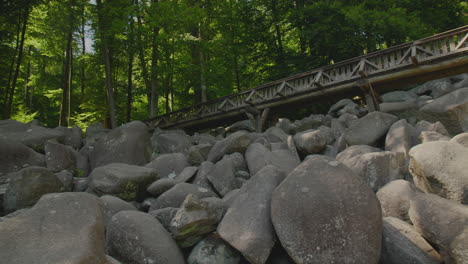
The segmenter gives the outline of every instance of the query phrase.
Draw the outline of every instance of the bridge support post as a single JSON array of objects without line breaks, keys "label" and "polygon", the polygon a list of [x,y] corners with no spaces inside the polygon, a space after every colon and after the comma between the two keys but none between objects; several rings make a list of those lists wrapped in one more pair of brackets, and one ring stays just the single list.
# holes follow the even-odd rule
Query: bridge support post
[{"label": "bridge support post", "polygon": [[378,99],[379,95],[377,94],[373,88],[371,83],[366,79],[362,79],[362,80],[357,81],[357,86],[363,91],[368,110],[370,112],[376,111],[380,111],[379,103]]}]

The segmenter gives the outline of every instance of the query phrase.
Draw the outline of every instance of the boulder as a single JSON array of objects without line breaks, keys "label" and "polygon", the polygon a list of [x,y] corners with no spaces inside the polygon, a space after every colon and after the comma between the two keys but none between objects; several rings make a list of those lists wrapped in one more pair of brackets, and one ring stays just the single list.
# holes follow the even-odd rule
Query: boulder
[{"label": "boulder", "polygon": [[251,175],[254,175],[264,167],[268,165],[272,165],[275,166],[286,174],[293,170],[299,163],[298,159],[288,150],[280,149],[271,151],[261,144],[257,143],[253,143],[247,148],[246,155],[247,164]]},{"label": "boulder", "polygon": [[0,258],[3,263],[14,264],[37,263],[74,263],[78,264],[101,263],[108,263],[105,256],[104,239],[104,221],[101,203],[97,197],[84,193],[45,194],[33,208],[24,213],[0,223]]},{"label": "boulder", "polygon": [[410,223],[410,221],[408,213],[411,199],[416,195],[422,192],[413,184],[407,181],[403,180],[396,180],[390,182],[380,189],[376,194],[378,199],[379,199],[382,210],[382,215],[385,217],[392,217],[400,219],[406,222]]},{"label": "boulder", "polygon": [[188,150],[187,158],[189,163],[194,166],[196,165],[197,166],[207,159],[209,153],[213,145],[209,144],[198,144],[200,145],[195,145],[191,146]]},{"label": "boulder", "polygon": [[468,148],[468,133],[462,133],[452,138],[450,141],[456,143],[460,144],[465,147]]},{"label": "boulder", "polygon": [[235,123],[227,127],[226,128],[226,133],[233,133],[238,131],[242,131],[255,132],[256,130],[251,121],[249,120],[244,120]]},{"label": "boulder", "polygon": [[65,188],[63,184],[56,175],[47,169],[42,167],[37,167],[31,166],[16,172],[10,173],[7,180],[8,185],[3,199],[3,207],[6,212],[11,212],[23,208],[32,206],[45,194],[50,193],[61,192],[65,190]]},{"label": "boulder", "polygon": [[433,97],[433,98],[437,98],[442,96],[455,90],[456,89],[453,85],[449,77],[444,79],[440,79],[427,82],[419,87],[418,86],[417,93],[419,95],[429,95]]},{"label": "boulder", "polygon": [[422,144],[435,141],[449,141],[450,139],[450,137],[444,135],[434,131],[422,131],[419,136],[420,141]]},{"label": "boulder", "polygon": [[143,166],[148,162],[152,152],[151,148],[149,131],[147,126],[143,123],[139,121],[133,121],[117,128],[113,129],[100,140],[94,143],[93,148],[88,154],[91,170],[112,163],[123,163],[131,165],[136,165]]},{"label": "boulder", "polygon": [[110,222],[111,218],[116,214],[121,211],[137,211],[137,208],[133,205],[117,197],[109,195],[105,195],[100,197],[101,202],[102,201],[104,212],[104,219],[106,224]]},{"label": "boulder", "polygon": [[420,108],[420,111],[424,114],[424,118],[429,121],[439,121],[444,124],[444,125],[451,134],[456,134],[468,131],[468,87],[467,87],[452,92],[436,99]]},{"label": "boulder", "polygon": [[352,125],[346,129],[345,136],[346,143],[349,145],[374,145],[383,137],[385,137],[386,133],[393,123],[397,121],[396,117],[392,115],[380,112],[373,112],[368,114],[364,117],[352,123]]},{"label": "boulder", "polygon": [[328,114],[333,116],[337,114],[336,113],[347,105],[352,105],[355,103],[352,100],[348,99],[342,99],[330,107]]},{"label": "boulder", "polygon": [[173,187],[177,184],[177,181],[173,179],[169,178],[165,178],[157,180],[147,187],[147,192],[151,194],[155,197],[157,197],[167,191]]},{"label": "boulder", "polygon": [[83,192],[88,188],[89,178],[87,178],[73,177],[73,191],[76,192]]},{"label": "boulder", "polygon": [[179,208],[181,206],[187,195],[191,194],[198,198],[217,197],[217,195],[210,190],[193,184],[185,183],[179,183],[175,185],[175,186],[158,197],[155,203],[150,207],[149,211],[151,211],[164,208],[169,207]]},{"label": "boulder", "polygon": [[381,97],[383,102],[389,103],[390,102],[399,102],[412,101],[416,99],[418,97],[414,94],[406,91],[394,91],[382,95]]},{"label": "boulder", "polygon": [[64,170],[66,170],[78,176],[83,176],[87,175],[88,171],[88,162],[87,158],[81,155],[80,153],[70,146],[63,145],[59,143],[49,141],[45,143],[46,164],[48,169],[54,172],[58,172]]},{"label": "boulder", "polygon": [[365,145],[355,145],[347,148],[341,152],[337,155],[336,160],[340,162],[349,167],[353,167],[358,161],[360,156],[367,153],[379,152],[382,150],[381,149]]},{"label": "boulder", "polygon": [[389,151],[384,151],[380,152],[376,152],[368,153],[358,156],[355,164],[348,167],[364,180],[375,192],[377,191],[386,184],[391,181],[404,178],[402,173],[400,172],[404,170],[404,161],[401,154]]},{"label": "boulder", "polygon": [[191,247],[201,240],[203,236],[216,230],[217,225],[221,220],[226,212],[227,208],[223,201],[217,197],[215,201],[208,200],[201,200],[189,194],[185,199],[180,208],[172,219],[170,225],[170,231],[177,242],[182,248]]},{"label": "boulder", "polygon": [[173,179],[183,171],[185,167],[190,166],[184,154],[180,153],[173,153],[169,154],[164,154],[160,155],[155,159],[144,166],[155,169],[157,173],[160,178],[168,178],[168,177]]},{"label": "boulder", "polygon": [[298,151],[304,155],[312,154],[321,152],[327,144],[327,138],[325,134],[320,130],[306,130],[306,131],[298,133],[294,136],[294,141]]},{"label": "boulder", "polygon": [[444,135],[448,136],[449,134],[447,130],[444,126],[443,124],[438,121],[434,122],[436,123],[431,123],[427,121],[423,120],[417,122],[415,126],[416,134],[417,138],[423,131],[433,131],[438,133]]},{"label": "boulder", "polygon": [[192,182],[192,183],[201,187],[202,187],[210,189],[212,188],[212,186],[207,177],[207,174],[210,172],[214,165],[212,162],[206,161],[205,160],[199,167],[196,175]]},{"label": "boulder", "polygon": [[146,191],[147,186],[156,180],[158,176],[155,170],[150,168],[119,163],[113,163],[94,169],[89,176],[89,188],[95,193],[99,195],[104,195],[106,194],[115,196],[127,201],[137,200],[142,201],[147,196]]},{"label": "boulder", "polygon": [[264,132],[264,134],[267,138],[271,137],[275,137],[280,139],[281,141],[286,142],[287,138],[288,138],[288,134],[283,130],[280,128],[276,126],[273,126],[269,128]]},{"label": "boulder", "polygon": [[177,175],[175,179],[178,183],[185,182],[186,182],[193,178],[196,174],[198,170],[198,167],[194,167],[190,166],[192,167],[185,167],[182,172],[179,173],[179,175]]},{"label": "boulder", "polygon": [[220,238],[216,236],[212,235],[204,239],[197,244],[192,250],[187,260],[188,264],[238,264],[240,260],[240,256],[238,252]]},{"label": "boulder", "polygon": [[30,166],[37,166],[46,167],[45,156],[34,151],[30,148],[19,142],[10,140],[0,139],[0,165],[0,183],[2,182],[1,178],[7,175],[8,173],[20,170],[22,168]]},{"label": "boulder", "polygon": [[412,222],[417,232],[421,234],[429,242],[436,247],[446,263],[461,264],[467,263],[468,257],[468,210],[467,206],[430,194],[419,194],[411,200],[409,215]]},{"label": "boulder", "polygon": [[240,188],[235,180],[235,167],[233,159],[230,156],[226,155],[221,160],[216,163],[213,167],[206,175],[207,178],[211,183],[217,192],[223,196],[233,189]]},{"label": "boulder", "polygon": [[468,174],[466,173],[468,170],[468,149],[457,143],[445,141],[435,141],[417,145],[410,150],[410,162],[409,167],[416,186],[422,190],[429,193],[433,193],[445,198],[450,199],[463,204],[468,204]]},{"label": "boulder", "polygon": [[68,171],[64,170],[61,171],[57,173],[55,173],[56,177],[61,181],[64,187],[64,191],[66,192],[70,192],[73,191],[73,174]]},{"label": "boulder", "polygon": [[254,264],[265,263],[270,253],[276,239],[275,234],[270,218],[270,206],[271,196],[276,187],[281,183],[285,176],[283,172],[273,166],[266,166],[250,179],[239,191],[236,198],[228,210],[218,227],[218,233],[222,239],[238,250],[250,263]]},{"label": "boulder", "polygon": [[207,161],[216,162],[221,159],[224,155],[229,154],[236,152],[243,154],[247,148],[250,143],[254,141],[258,136],[254,133],[247,133],[243,131],[239,131],[230,135],[224,139],[219,141],[213,146],[208,155]]},{"label": "boulder", "polygon": [[63,143],[64,136],[63,132],[55,129],[51,129],[29,124],[25,124],[14,120],[0,120],[0,139],[8,141],[16,141],[22,143],[27,146],[35,150],[44,153],[44,143],[49,140],[55,140]]},{"label": "boulder", "polygon": [[191,137],[185,134],[185,132],[181,130],[170,130],[168,131],[156,130],[151,138],[151,142],[153,147],[153,152],[162,154],[173,153],[186,153],[193,144],[193,141]]},{"label": "boulder", "polygon": [[208,144],[212,146],[213,145],[218,141],[218,139],[212,135],[208,133],[195,133],[192,138],[193,138],[195,144],[197,145],[201,145]]},{"label": "boulder", "polygon": [[63,132],[64,136],[64,138],[63,143],[68,146],[72,147],[73,149],[78,150],[80,149],[82,145],[82,141],[83,133],[81,129],[77,126],[76,125],[71,128],[63,127],[57,127],[56,130],[59,130]]},{"label": "boulder", "polygon": [[404,263],[421,264],[437,264],[442,263],[442,259],[437,251],[417,232],[408,224],[399,219],[391,217],[385,217],[383,220],[383,236],[381,264],[400,264]]},{"label": "boulder", "polygon": [[237,197],[240,189],[234,189],[225,195],[222,199],[227,206],[230,207],[234,201]]},{"label": "boulder", "polygon": [[380,256],[382,227],[381,208],[375,195],[365,182],[352,172],[349,168],[329,157],[315,155],[310,156],[290,173],[287,177],[276,189],[272,196],[271,209],[271,218],[279,240],[293,260],[298,264],[329,263],[377,263]]},{"label": "boulder", "polygon": [[292,123],[289,119],[285,118],[279,118],[279,120],[276,124],[275,126],[281,129],[287,134],[295,134],[297,130],[297,126],[293,124]]},{"label": "boulder", "polygon": [[409,162],[409,157],[408,155],[409,151],[413,145],[413,139],[415,136],[415,130],[405,119],[401,119],[393,124],[390,128],[387,134],[385,142],[385,151],[391,151],[397,153],[401,153],[403,157],[404,161],[405,173]]},{"label": "boulder", "polygon": [[109,255],[124,263],[147,263],[170,264],[184,264],[185,261],[182,253],[171,236],[155,218],[145,213],[136,211],[122,211],[113,216],[106,230],[106,247]]},{"label": "boulder", "polygon": [[159,209],[147,212],[149,214],[156,218],[163,226],[168,232],[170,232],[171,226],[171,222],[178,210],[178,208],[168,207],[167,208]]}]

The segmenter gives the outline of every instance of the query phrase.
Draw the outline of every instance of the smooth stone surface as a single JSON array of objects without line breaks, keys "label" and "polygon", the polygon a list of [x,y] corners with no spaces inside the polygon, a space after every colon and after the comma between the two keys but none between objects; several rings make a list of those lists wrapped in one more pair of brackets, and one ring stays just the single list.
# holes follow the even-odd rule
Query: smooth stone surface
[{"label": "smooth stone surface", "polygon": [[151,194],[155,197],[157,197],[170,189],[176,185],[177,183],[178,182],[173,179],[167,178],[163,178],[165,179],[161,179],[157,180],[147,187],[147,192]]},{"label": "smooth stone surface", "polygon": [[172,220],[176,214],[179,208],[167,207],[166,208],[149,211],[148,214],[149,214],[156,218],[163,226],[169,233],[170,231],[171,225],[170,225]]},{"label": "smooth stone surface", "polygon": [[464,204],[468,204],[468,149],[457,143],[445,141],[436,141],[418,145],[410,149],[410,163],[409,167],[416,186],[422,190],[429,193],[433,193],[445,198]]},{"label": "smooth stone surface", "polygon": [[137,208],[133,205],[117,197],[109,195],[105,195],[100,197],[101,202],[102,201],[104,212],[105,223],[109,223],[112,217],[116,214],[121,211],[137,211]]},{"label": "smooth stone surface", "polygon": [[190,264],[238,264],[240,260],[240,254],[228,244],[218,237],[214,236],[209,236],[198,243],[192,250],[188,258],[187,263]]},{"label": "smooth stone surface", "polygon": [[452,138],[450,141],[453,142],[460,144],[465,147],[468,148],[468,133],[461,133]]},{"label": "smooth stone surface", "polygon": [[292,153],[287,149],[280,149],[271,151],[260,143],[252,143],[247,149],[245,154],[248,168],[251,175],[255,174],[263,168],[268,165],[273,165],[275,166],[286,174],[293,170],[299,163],[298,158]]},{"label": "smooth stone surface", "polygon": [[247,133],[243,131],[239,131],[230,135],[224,139],[217,142],[215,144],[210,151],[207,158],[207,161],[216,162],[223,158],[223,156],[227,154],[231,154],[237,152],[243,154],[247,148],[257,137],[256,133]]},{"label": "smooth stone surface", "polygon": [[196,197],[199,198],[213,197],[217,197],[217,195],[209,189],[198,186],[194,184],[184,183],[179,183],[175,185],[175,186],[158,197],[155,203],[150,207],[149,211],[151,211],[164,208],[169,207],[179,208],[181,206],[187,195],[192,194]]},{"label": "smooth stone surface", "polygon": [[327,144],[327,138],[325,134],[320,130],[316,130],[312,129],[297,133],[294,137],[294,141],[298,151],[304,155],[319,153],[324,149]]},{"label": "smooth stone surface", "polygon": [[388,130],[395,121],[399,120],[395,116],[388,114],[380,112],[373,112],[368,114],[364,117],[352,123],[351,126],[346,129],[345,135],[345,139],[348,145],[368,145],[372,146],[376,144],[379,139],[385,136]]},{"label": "smooth stone surface", "polygon": [[419,194],[411,200],[409,215],[411,220],[414,225],[416,231],[419,233],[433,245],[438,248],[441,255],[446,263],[461,264],[466,264],[468,259],[468,207],[432,194]]},{"label": "smooth stone surface", "polygon": [[8,175],[6,191],[3,198],[3,208],[8,213],[23,208],[32,206],[45,194],[50,193],[61,192],[65,190],[65,188],[62,182],[56,175],[47,169],[42,167],[28,167],[19,171],[11,173]]},{"label": "smooth stone surface", "polygon": [[57,193],[44,195],[33,208],[24,213],[0,223],[0,258],[2,263],[15,264],[38,263],[72,263],[77,264],[106,263],[104,243],[104,219],[100,200],[95,196],[84,193]]},{"label": "smooth stone surface", "polygon": [[234,160],[230,156],[226,155],[221,160],[216,163],[213,167],[206,175],[207,178],[218,193],[222,196],[226,195],[230,190],[236,189],[240,187],[235,180],[235,167]]},{"label": "smooth stone surface", "polygon": [[409,215],[408,214],[410,206],[410,202],[413,197],[423,192],[418,189],[415,185],[407,181],[403,180],[396,180],[390,182],[380,189],[376,194],[378,199],[379,199],[382,210],[382,215],[385,217],[392,217],[400,219],[406,222],[410,223]]},{"label": "smooth stone surface", "polygon": [[365,182],[344,165],[328,157],[316,155],[310,156],[290,173],[287,177],[276,189],[273,195],[271,205],[271,218],[279,239],[290,256],[297,264],[330,263],[377,263],[380,257],[382,225],[381,211],[379,203],[375,195]]},{"label": "smooth stone surface", "polygon": [[181,153],[173,153],[169,154],[164,154],[160,155],[155,159],[144,166],[155,169],[160,179],[161,178],[170,178],[174,179],[178,175],[187,167],[190,166],[187,159],[185,155]]},{"label": "smooth stone surface", "polygon": [[421,264],[437,264],[442,262],[442,259],[438,253],[425,239],[408,224],[399,219],[391,217],[385,217],[383,220],[383,238],[381,264],[400,264],[404,263]]},{"label": "smooth stone surface", "polygon": [[184,264],[185,261],[182,253],[171,236],[155,218],[148,214],[136,211],[122,211],[113,216],[106,230],[106,246],[108,254],[120,261],[124,263],[147,263],[170,264]]},{"label": "smooth stone surface", "polygon": [[235,248],[252,264],[263,264],[267,259],[276,240],[275,233],[270,218],[270,206],[271,196],[277,185],[281,183],[285,176],[283,172],[273,166],[266,166],[255,175],[240,189],[236,199],[232,203],[222,221],[218,226],[218,232],[221,238]]},{"label": "smooth stone surface", "polygon": [[46,167],[45,156],[36,152],[22,143],[15,141],[0,139],[0,178],[0,183],[2,177],[11,172],[17,171],[25,167],[31,166],[35,166]]},{"label": "smooth stone surface", "polygon": [[151,141],[154,153],[166,154],[169,153],[186,153],[193,144],[193,141],[191,137],[185,134],[185,132],[181,130],[167,130],[169,131],[156,130],[151,137]]},{"label": "smooth stone surface", "polygon": [[137,200],[142,201],[147,196],[146,191],[146,187],[157,179],[159,178],[155,170],[150,168],[132,165],[117,163],[113,163],[94,169],[89,176],[89,180],[88,187],[94,192],[99,195],[103,195],[107,194],[115,196],[127,201]]}]

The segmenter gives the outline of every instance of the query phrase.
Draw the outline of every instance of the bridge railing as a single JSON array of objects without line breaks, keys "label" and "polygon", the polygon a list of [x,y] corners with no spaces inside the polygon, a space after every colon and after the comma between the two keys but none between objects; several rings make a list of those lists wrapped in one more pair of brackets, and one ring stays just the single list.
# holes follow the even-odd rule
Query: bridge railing
[{"label": "bridge railing", "polygon": [[229,95],[185,108],[146,120],[154,126],[166,127],[193,120],[207,118],[229,112],[238,111],[249,105],[259,105],[319,89],[325,89],[329,87],[355,81],[361,79],[404,69],[415,65],[428,63],[468,51],[468,25],[459,28],[418,40],[371,53],[323,67],[275,81],[261,85],[252,89]]}]

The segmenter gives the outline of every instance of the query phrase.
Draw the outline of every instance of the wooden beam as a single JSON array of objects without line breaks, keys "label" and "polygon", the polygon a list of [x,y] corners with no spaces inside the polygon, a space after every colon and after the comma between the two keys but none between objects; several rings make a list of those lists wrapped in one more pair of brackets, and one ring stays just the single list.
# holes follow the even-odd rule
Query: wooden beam
[{"label": "wooden beam", "polygon": [[363,79],[356,82],[357,86],[361,88],[362,92],[363,91],[367,106],[369,112],[378,111],[380,110],[379,103],[377,98],[378,96],[374,89],[373,88],[371,83],[366,79]]}]

